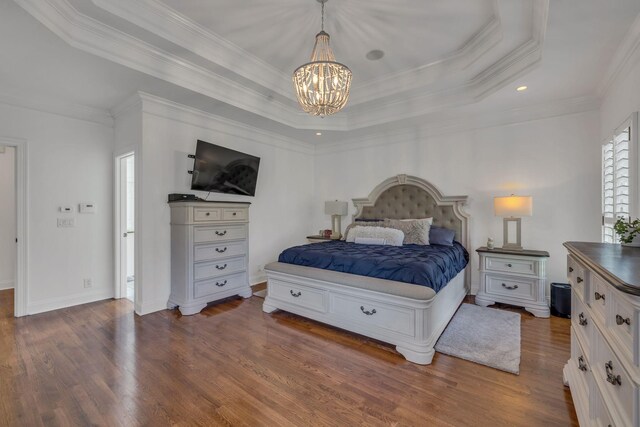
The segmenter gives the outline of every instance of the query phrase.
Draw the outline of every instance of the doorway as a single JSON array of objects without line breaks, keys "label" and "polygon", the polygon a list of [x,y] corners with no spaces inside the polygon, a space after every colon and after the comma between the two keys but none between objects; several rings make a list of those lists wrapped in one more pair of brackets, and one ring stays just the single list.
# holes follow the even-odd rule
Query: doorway
[{"label": "doorway", "polygon": [[0,204],[0,318],[15,317],[15,293],[17,266],[17,208],[16,185],[16,149],[12,146],[4,145],[0,144],[0,200],[3,200]]},{"label": "doorway", "polygon": [[116,157],[117,184],[116,199],[116,242],[116,248],[117,252],[116,257],[118,267],[116,297],[125,298],[135,303],[135,157],[132,152]]}]

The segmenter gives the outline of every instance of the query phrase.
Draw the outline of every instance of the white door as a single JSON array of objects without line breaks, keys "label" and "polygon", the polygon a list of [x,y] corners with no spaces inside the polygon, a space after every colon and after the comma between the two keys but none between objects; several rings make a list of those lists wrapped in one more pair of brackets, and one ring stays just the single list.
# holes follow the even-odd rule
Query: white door
[{"label": "white door", "polygon": [[0,315],[9,317],[14,315],[14,291],[16,271],[16,196],[15,179],[16,175],[15,160],[15,147],[0,145],[0,200],[3,200],[0,204]]},{"label": "white door", "polygon": [[120,296],[125,297],[133,302],[135,293],[134,258],[135,210],[134,154],[129,154],[119,158],[119,222],[119,251],[120,269],[119,273],[120,291]]}]

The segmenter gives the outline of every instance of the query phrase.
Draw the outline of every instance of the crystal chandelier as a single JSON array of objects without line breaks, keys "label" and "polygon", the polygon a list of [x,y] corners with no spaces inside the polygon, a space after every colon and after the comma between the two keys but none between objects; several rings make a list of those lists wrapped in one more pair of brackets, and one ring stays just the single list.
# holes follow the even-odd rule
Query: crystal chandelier
[{"label": "crystal chandelier", "polygon": [[327,0],[316,0],[322,4],[322,30],[317,34],[315,44],[311,56],[311,61],[297,68],[293,74],[293,81],[296,92],[297,98],[304,111],[312,115],[324,117],[340,111],[346,104],[348,100],[352,75],[348,67],[335,61],[335,57],[329,45],[330,37],[324,30],[324,6]]}]

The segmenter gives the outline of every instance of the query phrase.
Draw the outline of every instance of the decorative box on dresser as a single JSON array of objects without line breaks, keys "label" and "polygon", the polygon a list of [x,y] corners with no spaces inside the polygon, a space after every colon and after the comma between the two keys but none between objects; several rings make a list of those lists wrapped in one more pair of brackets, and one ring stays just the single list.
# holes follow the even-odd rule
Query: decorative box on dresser
[{"label": "decorative box on dresser", "polygon": [[571,356],[564,369],[564,381],[570,388],[580,425],[585,426],[640,426],[640,262],[640,249],[611,244],[578,242],[566,242],[564,246],[568,249],[567,266],[568,280],[572,288],[571,345]]},{"label": "decorative box on dresser", "polygon": [[549,317],[550,313],[546,298],[546,263],[549,256],[549,252],[525,249],[517,250],[499,248],[491,249],[481,247],[476,250],[479,254],[480,288],[475,298],[476,305],[487,306],[499,302],[523,307],[537,317]]},{"label": "decorative box on dresser", "polygon": [[185,202],[170,202],[171,214],[171,292],[168,304],[169,309],[177,306],[183,315],[197,314],[210,302],[235,295],[239,295],[246,298],[252,295],[248,280],[248,248],[249,202]]}]

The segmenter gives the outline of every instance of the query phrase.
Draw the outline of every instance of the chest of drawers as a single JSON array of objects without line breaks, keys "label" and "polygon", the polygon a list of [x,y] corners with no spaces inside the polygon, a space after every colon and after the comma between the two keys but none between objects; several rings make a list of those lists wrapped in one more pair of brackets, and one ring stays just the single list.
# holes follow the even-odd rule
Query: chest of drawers
[{"label": "chest of drawers", "polygon": [[198,313],[210,302],[234,295],[239,295],[246,298],[252,295],[248,280],[248,249],[249,203],[211,202],[172,202],[171,207],[171,292],[168,304],[169,309],[177,307],[184,316]]},{"label": "chest of drawers", "polygon": [[572,291],[571,356],[564,369],[564,381],[570,387],[580,426],[640,426],[640,250],[635,248],[624,248],[619,245],[577,242],[566,242],[565,246],[569,252],[567,259],[567,275]]}]

